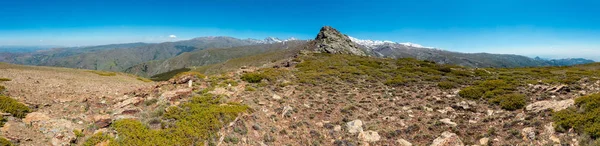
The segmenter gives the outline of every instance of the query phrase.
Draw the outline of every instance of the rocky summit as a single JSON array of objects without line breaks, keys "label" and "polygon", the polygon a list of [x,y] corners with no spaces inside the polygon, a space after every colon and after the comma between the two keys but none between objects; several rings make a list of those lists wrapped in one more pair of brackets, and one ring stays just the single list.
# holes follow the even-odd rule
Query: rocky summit
[{"label": "rocky summit", "polygon": [[363,56],[368,56],[368,53],[357,44],[352,41],[348,36],[341,33],[336,29],[329,26],[323,26],[320,31],[316,37],[313,43],[314,43],[314,50],[316,52],[322,53],[341,54],[347,54]]}]

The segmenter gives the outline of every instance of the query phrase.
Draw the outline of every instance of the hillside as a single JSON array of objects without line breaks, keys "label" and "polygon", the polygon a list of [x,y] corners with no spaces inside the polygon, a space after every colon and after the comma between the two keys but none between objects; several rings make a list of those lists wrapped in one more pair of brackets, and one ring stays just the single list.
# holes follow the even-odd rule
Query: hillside
[{"label": "hillside", "polygon": [[306,41],[287,41],[278,43],[254,45],[217,49],[212,49],[200,50],[184,53],[174,57],[163,60],[157,60],[139,64],[125,70],[125,72],[144,76],[153,76],[157,74],[166,72],[182,68],[215,64],[225,62],[231,59],[242,58],[244,57],[270,53],[283,50],[289,50],[304,44]]},{"label": "hillside", "polygon": [[7,54],[1,55],[0,60],[5,62],[30,65],[53,66],[75,68],[112,71],[122,71],[137,64],[154,60],[164,60],[178,55],[182,53],[210,48],[222,48],[257,44],[257,42],[246,40],[237,39],[229,37],[202,37],[189,40],[174,42],[168,42],[156,44],[135,43],[129,44],[119,44],[78,48],[55,49],[46,51],[39,51],[35,53],[13,54]]}]

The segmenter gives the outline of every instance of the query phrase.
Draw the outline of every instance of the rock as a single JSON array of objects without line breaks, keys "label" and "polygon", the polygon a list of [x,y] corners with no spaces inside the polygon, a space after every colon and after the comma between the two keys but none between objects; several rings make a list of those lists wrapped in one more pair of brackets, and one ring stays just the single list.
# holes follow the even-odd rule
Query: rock
[{"label": "rock", "polygon": [[335,125],[333,129],[335,129],[333,130],[337,132],[341,131],[341,128],[343,128],[339,125]]},{"label": "rock", "polygon": [[482,137],[479,141],[480,145],[486,146],[489,145],[489,138],[485,137],[483,139]]},{"label": "rock", "polygon": [[294,110],[293,109],[291,106],[288,105],[283,108],[282,117],[286,117],[284,116],[289,113],[289,112]]},{"label": "rock", "polygon": [[321,28],[319,33],[313,42],[314,44],[308,46],[313,48],[306,48],[307,50],[314,51],[318,53],[343,54],[348,54],[362,56],[367,56],[367,53],[360,48],[359,45],[351,41],[349,37],[341,33],[337,30],[329,26],[325,26]]},{"label": "rock", "polygon": [[357,120],[352,121],[347,123],[346,125],[349,133],[353,134],[361,132],[363,132],[363,128],[362,127],[363,123],[362,121],[357,119]]},{"label": "rock", "polygon": [[457,124],[456,123],[451,121],[451,119],[445,118],[438,121],[440,121],[441,122],[449,125],[453,127],[457,126]]},{"label": "rock", "polygon": [[413,144],[408,141],[404,139],[399,139],[395,141],[397,142],[396,143],[400,146],[413,146],[411,145]]},{"label": "rock", "polygon": [[138,97],[133,97],[135,98],[130,98],[118,103],[113,106],[115,108],[122,108],[129,105],[140,104],[138,103],[142,102],[142,99]]},{"label": "rock", "polygon": [[99,128],[104,128],[109,126],[112,122],[112,120],[110,119],[100,119],[102,120],[98,120],[94,122],[95,126]]},{"label": "rock", "polygon": [[253,129],[258,131],[259,130],[261,129],[259,124],[254,124],[252,127]]},{"label": "rock", "polygon": [[554,93],[563,92],[561,91],[570,92],[570,88],[569,90],[568,86],[564,85],[559,85],[559,86],[552,88],[551,88],[549,92]]},{"label": "rock", "polygon": [[470,106],[466,101],[462,101],[458,103],[457,103],[454,105],[452,105],[453,108],[466,110],[470,110],[471,107]]},{"label": "rock", "polygon": [[376,131],[367,131],[363,132],[359,133],[359,134],[358,138],[363,141],[366,142],[375,142],[379,141],[381,137],[379,135]]},{"label": "rock", "polygon": [[282,98],[282,97],[276,94],[273,94],[272,98],[276,100],[281,100]]},{"label": "rock", "polygon": [[430,146],[464,146],[464,145],[461,139],[454,133],[453,133],[446,131],[441,134],[441,136],[435,139]]},{"label": "rock", "polygon": [[39,112],[33,112],[26,115],[26,116],[23,120],[24,123],[28,124],[32,124],[33,122],[42,121],[46,121],[50,119],[46,114]]},{"label": "rock", "polygon": [[194,81],[190,80],[188,82],[188,88],[192,88],[193,82]]},{"label": "rock", "polygon": [[534,140],[536,136],[535,129],[532,127],[527,127],[523,129],[522,129],[521,133],[523,137],[523,140],[527,141],[532,140]]},{"label": "rock", "polygon": [[544,110],[551,109],[555,111],[557,111],[565,109],[573,105],[574,104],[574,100],[572,99],[566,99],[568,100],[554,101],[540,101],[527,105],[525,109],[526,111],[535,112],[539,112]]},{"label": "rock", "polygon": [[159,102],[176,101],[174,100],[180,99],[185,96],[187,96],[191,94],[192,93],[192,89],[190,88],[184,88],[186,89],[181,89],[170,91],[164,92],[159,98]]}]

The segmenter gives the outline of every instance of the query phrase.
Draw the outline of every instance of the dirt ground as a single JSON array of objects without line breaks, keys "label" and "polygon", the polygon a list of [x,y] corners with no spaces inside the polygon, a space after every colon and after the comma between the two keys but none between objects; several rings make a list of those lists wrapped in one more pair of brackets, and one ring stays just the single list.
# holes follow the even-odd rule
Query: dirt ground
[{"label": "dirt ground", "polygon": [[0,131],[1,136],[14,141],[18,141],[22,145],[63,145],[74,129],[82,129],[93,120],[89,113],[99,112],[103,112],[90,110],[89,103],[92,101],[105,102],[122,96],[127,92],[152,85],[154,83],[149,83],[138,80],[136,76],[126,74],[118,73],[114,76],[102,76],[87,70],[83,70],[63,68],[30,66],[25,66],[0,63],[0,78],[8,78],[12,81],[0,82],[1,85],[7,88],[4,94],[9,96],[33,108],[33,113],[24,119],[8,118],[8,121]]}]

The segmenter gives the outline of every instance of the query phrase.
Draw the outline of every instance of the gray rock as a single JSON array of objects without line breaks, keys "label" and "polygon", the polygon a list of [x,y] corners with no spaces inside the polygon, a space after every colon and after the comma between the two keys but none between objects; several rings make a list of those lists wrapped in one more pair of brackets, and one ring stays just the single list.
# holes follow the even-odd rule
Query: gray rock
[{"label": "gray rock", "polygon": [[430,146],[464,146],[464,145],[461,139],[454,133],[453,133],[446,131],[441,134],[441,136],[435,139]]},{"label": "gray rock", "polygon": [[457,124],[456,123],[451,121],[451,119],[445,118],[438,121],[440,121],[441,122],[449,125],[453,127],[457,126]]},{"label": "gray rock", "polygon": [[380,140],[381,138],[378,133],[379,132],[373,131],[366,131],[359,133],[358,139],[359,138],[361,140],[365,142],[376,142]]},{"label": "gray rock", "polygon": [[523,137],[523,140],[527,140],[526,141],[530,140],[534,140],[536,136],[535,129],[532,127],[527,127],[523,129],[522,129],[521,133]]},{"label": "gray rock", "polygon": [[572,99],[566,99],[568,100],[554,101],[539,101],[526,106],[525,110],[527,111],[534,112],[539,112],[544,110],[551,109],[555,111],[557,111],[565,109],[573,105],[574,104],[574,100]]},{"label": "gray rock", "polygon": [[363,56],[368,56],[364,50],[359,47],[359,45],[351,41],[348,36],[341,33],[337,30],[329,26],[324,26],[320,31],[314,41],[314,48],[313,48],[315,52],[323,53],[340,54],[349,54]]},{"label": "gray rock", "polygon": [[352,121],[347,123],[346,125],[349,133],[355,134],[356,133],[363,132],[363,128],[362,127],[363,123],[362,121],[357,119],[357,120]]},{"label": "gray rock", "polygon": [[281,100],[282,98],[282,97],[276,94],[275,94],[271,97],[276,100]]}]

